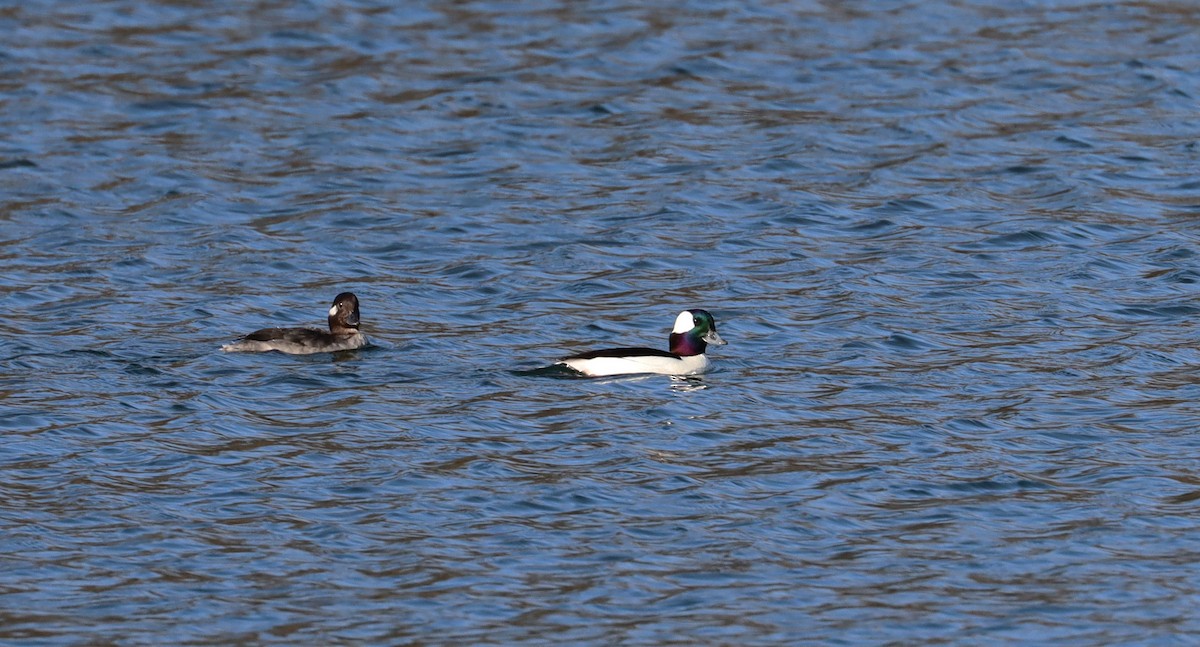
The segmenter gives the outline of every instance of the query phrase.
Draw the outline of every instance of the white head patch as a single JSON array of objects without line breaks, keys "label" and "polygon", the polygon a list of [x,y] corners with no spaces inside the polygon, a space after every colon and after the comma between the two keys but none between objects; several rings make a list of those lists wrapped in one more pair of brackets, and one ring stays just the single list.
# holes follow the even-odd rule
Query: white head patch
[{"label": "white head patch", "polygon": [[684,333],[690,331],[694,326],[692,313],[689,311],[683,311],[678,316],[674,324],[673,333]]},{"label": "white head patch", "polygon": [[338,310],[338,307],[336,303],[329,308],[329,316],[333,316],[337,314]]}]

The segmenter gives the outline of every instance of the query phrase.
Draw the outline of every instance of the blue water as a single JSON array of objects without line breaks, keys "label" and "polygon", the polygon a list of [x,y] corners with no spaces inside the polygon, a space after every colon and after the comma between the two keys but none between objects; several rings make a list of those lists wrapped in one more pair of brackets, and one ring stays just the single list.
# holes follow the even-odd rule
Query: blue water
[{"label": "blue water", "polygon": [[[0,514],[0,642],[40,644],[611,644],[958,643],[1185,644],[1200,631],[1200,435],[1197,330],[1200,235],[1200,11],[1173,2],[959,2],[406,3],[324,2],[205,5],[117,0],[99,3],[30,2],[0,8]],[[715,367],[706,376],[569,379],[537,371],[565,354],[606,346],[665,345],[675,314],[692,306],[711,310],[728,345],[709,351]],[[265,325],[321,325],[334,294],[358,294],[370,348],[336,355],[220,354],[218,346]]]}]

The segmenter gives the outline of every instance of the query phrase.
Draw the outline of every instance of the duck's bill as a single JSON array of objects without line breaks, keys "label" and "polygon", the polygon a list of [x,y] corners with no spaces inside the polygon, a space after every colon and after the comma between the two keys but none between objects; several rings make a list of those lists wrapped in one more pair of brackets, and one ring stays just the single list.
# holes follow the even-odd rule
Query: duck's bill
[{"label": "duck's bill", "polygon": [[359,317],[359,312],[351,312],[347,319],[347,323],[350,325],[356,326],[360,324]]},{"label": "duck's bill", "polygon": [[706,342],[710,344],[719,345],[726,345],[727,343],[720,336],[715,330],[710,330],[702,339]]}]

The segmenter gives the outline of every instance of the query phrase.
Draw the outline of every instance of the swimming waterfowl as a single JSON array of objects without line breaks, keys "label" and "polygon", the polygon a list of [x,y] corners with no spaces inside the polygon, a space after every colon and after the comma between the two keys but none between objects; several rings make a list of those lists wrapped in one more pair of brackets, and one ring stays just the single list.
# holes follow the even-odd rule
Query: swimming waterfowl
[{"label": "swimming waterfowl", "polygon": [[564,358],[557,362],[587,376],[594,377],[646,373],[673,375],[688,375],[700,373],[707,369],[710,363],[705,354],[708,344],[721,345],[727,344],[717,333],[715,322],[711,314],[704,309],[683,310],[677,317],[672,332],[669,337],[669,352],[644,347],[607,349],[588,352]]},{"label": "swimming waterfowl", "polygon": [[353,293],[343,292],[335,298],[328,312],[328,332],[310,328],[267,328],[250,333],[238,341],[221,346],[221,350],[227,352],[256,352],[277,351],[290,354],[309,354],[342,351],[356,349],[366,345],[366,337],[359,332],[360,312],[358,299]]}]

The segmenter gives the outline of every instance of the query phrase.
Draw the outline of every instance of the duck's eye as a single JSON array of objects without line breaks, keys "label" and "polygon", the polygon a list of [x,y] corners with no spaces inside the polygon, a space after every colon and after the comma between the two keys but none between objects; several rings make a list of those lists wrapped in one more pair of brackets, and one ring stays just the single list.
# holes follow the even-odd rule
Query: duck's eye
[{"label": "duck's eye", "polygon": [[693,318],[693,323],[697,325],[699,325],[701,322],[701,318],[697,316]]}]

